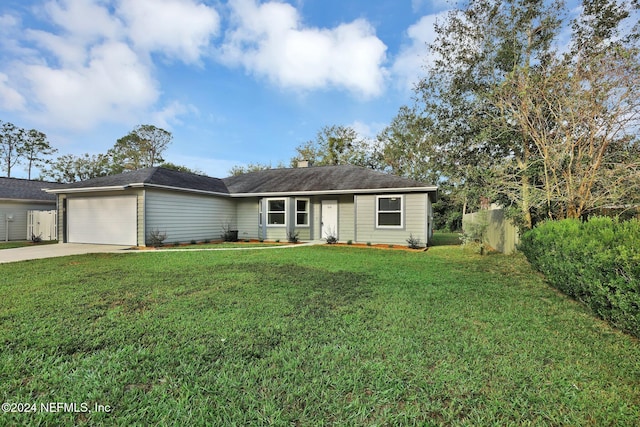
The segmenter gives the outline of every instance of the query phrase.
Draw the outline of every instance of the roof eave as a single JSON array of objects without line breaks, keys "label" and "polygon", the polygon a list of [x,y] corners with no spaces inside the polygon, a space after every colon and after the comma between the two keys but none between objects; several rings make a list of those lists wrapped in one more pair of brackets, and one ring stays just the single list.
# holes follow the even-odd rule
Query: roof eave
[{"label": "roof eave", "polygon": [[265,192],[243,193],[230,193],[231,197],[237,198],[248,197],[275,197],[298,196],[323,195],[356,194],[370,194],[393,193],[411,193],[409,192],[426,193],[437,192],[438,188],[437,186],[430,186],[426,187],[379,188],[363,189],[329,190],[302,191],[280,192]]},{"label": "roof eave", "polygon": [[48,203],[55,204],[55,200],[49,199],[36,199],[14,198],[0,198],[0,201],[5,202],[27,203]]},{"label": "roof eave", "polygon": [[188,192],[202,194],[212,195],[225,197],[229,197],[231,195],[228,193],[219,192],[211,191],[194,189],[179,187],[169,186],[165,185],[144,183],[134,183],[136,184],[131,184],[127,187],[134,188],[153,188],[169,190],[174,191]]},{"label": "roof eave", "polygon": [[42,189],[46,192],[52,194],[75,193],[97,192],[110,191],[118,191],[125,190],[128,186],[104,186],[102,187],[91,187],[71,188],[49,189]]}]

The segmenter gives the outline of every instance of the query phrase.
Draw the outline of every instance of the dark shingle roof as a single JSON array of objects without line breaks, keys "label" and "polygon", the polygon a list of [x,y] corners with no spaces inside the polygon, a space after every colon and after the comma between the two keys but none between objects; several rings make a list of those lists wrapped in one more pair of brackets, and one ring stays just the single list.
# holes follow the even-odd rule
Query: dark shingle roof
[{"label": "dark shingle roof", "polygon": [[341,165],[339,166],[324,166],[303,168],[281,169],[275,169],[252,172],[223,179],[231,194],[254,193],[288,193],[334,191],[367,190],[401,188],[423,188],[431,186],[421,182],[351,165]]},{"label": "dark shingle roof", "polygon": [[0,177],[0,199],[25,200],[55,201],[55,195],[46,193],[42,190],[45,188],[57,188],[63,185],[62,184],[43,181],[28,180],[24,179]]},{"label": "dark shingle roof", "polygon": [[158,185],[189,190],[194,190],[235,195],[265,194],[269,193],[342,192],[365,190],[400,189],[431,190],[436,188],[421,182],[351,165],[264,170],[221,179],[157,167],[144,169],[62,185],[63,189],[83,189],[125,186],[136,184]]},{"label": "dark shingle roof", "polygon": [[114,175],[95,178],[75,183],[65,184],[63,188],[73,189],[106,187],[117,186],[125,186],[133,184],[144,184],[165,186],[191,190],[196,190],[209,192],[228,193],[227,189],[224,183],[221,179],[158,167],[152,167]]}]

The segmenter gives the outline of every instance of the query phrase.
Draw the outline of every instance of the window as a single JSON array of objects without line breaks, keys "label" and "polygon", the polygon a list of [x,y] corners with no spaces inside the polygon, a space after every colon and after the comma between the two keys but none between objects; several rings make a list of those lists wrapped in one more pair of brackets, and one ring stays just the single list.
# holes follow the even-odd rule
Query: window
[{"label": "window", "polygon": [[376,196],[376,228],[403,228],[403,196]]},{"label": "window", "polygon": [[259,227],[262,227],[263,223],[263,202],[261,198],[258,202],[259,206]]},{"label": "window", "polygon": [[308,199],[296,199],[296,226],[309,226],[309,206],[310,204]]},{"label": "window", "polygon": [[267,202],[267,224],[271,226],[286,226],[286,199],[269,199]]}]

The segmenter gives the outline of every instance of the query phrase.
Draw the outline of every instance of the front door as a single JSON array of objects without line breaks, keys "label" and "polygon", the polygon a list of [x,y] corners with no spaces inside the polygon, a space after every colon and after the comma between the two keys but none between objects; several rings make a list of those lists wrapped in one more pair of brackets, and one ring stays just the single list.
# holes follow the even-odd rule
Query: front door
[{"label": "front door", "polygon": [[330,236],[332,236],[338,239],[338,200],[323,200],[321,210],[321,233],[323,240]]}]

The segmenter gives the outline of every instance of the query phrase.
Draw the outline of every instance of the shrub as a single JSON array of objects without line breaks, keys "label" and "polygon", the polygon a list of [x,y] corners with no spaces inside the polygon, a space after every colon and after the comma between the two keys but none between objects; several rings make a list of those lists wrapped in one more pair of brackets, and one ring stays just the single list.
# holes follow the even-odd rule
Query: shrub
[{"label": "shrub", "polygon": [[193,245],[197,244],[197,241],[196,240],[192,240],[191,239],[190,244]]},{"label": "shrub", "polygon": [[335,229],[328,229],[325,233],[325,240],[327,244],[334,244],[338,243],[337,232]]},{"label": "shrub", "polygon": [[293,243],[297,243],[299,240],[299,234],[300,233],[296,232],[287,231],[287,238],[288,242]]},{"label": "shrub", "polygon": [[487,229],[489,224],[488,217],[488,210],[480,210],[475,215],[475,221],[463,221],[463,231],[460,237],[463,247],[471,250],[482,255],[485,253],[486,246],[484,242]]},{"label": "shrub", "polygon": [[533,267],[542,272],[553,286],[590,307],[597,315],[623,330],[640,338],[640,222],[636,220],[623,222],[611,218],[595,217],[584,223],[578,220],[567,220],[544,223],[523,234],[519,248],[525,255]]},{"label": "shrub", "polygon": [[406,239],[406,240],[408,244],[408,247],[412,249],[421,249],[422,247],[421,239],[414,237],[411,233],[408,239]]},{"label": "shrub", "polygon": [[346,245],[352,245],[353,243],[353,241],[352,240],[348,240],[346,243],[348,244]]},{"label": "shrub", "polygon": [[158,228],[151,230],[149,233],[148,244],[153,247],[158,247],[163,246],[164,239],[165,241],[167,237],[167,232],[160,232]]},{"label": "shrub", "polygon": [[222,230],[223,230],[222,237],[225,242],[234,242],[238,241],[238,230],[233,229],[232,224],[228,222],[224,224],[223,223]]}]

